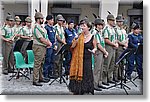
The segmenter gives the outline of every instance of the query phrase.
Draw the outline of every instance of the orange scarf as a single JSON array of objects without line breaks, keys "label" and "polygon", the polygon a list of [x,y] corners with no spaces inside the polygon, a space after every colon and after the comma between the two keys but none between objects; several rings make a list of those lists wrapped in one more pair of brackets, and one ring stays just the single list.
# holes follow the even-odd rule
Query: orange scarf
[{"label": "orange scarf", "polygon": [[[70,71],[70,80],[74,80],[81,81],[83,76],[83,60],[84,46],[84,34],[83,33],[79,36],[78,41],[76,46],[73,50],[72,48],[72,57]],[[74,41],[73,42],[74,44]]]}]

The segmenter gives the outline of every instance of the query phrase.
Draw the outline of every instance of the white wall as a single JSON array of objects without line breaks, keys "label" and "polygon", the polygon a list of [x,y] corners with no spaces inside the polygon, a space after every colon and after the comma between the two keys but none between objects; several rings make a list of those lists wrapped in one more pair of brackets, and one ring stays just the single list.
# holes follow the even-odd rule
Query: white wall
[{"label": "white wall", "polygon": [[113,0],[113,2],[110,0],[101,0],[100,5],[99,14],[101,17],[102,18],[105,20],[106,23],[107,21],[108,12],[107,11],[111,12],[112,15],[113,13],[114,17],[116,17],[118,13],[119,1],[120,0]]},{"label": "white wall", "polygon": [[3,25],[4,21],[4,15],[3,14],[4,12],[3,7],[4,9],[2,2],[0,0],[0,27]]},{"label": "white wall", "polygon": [[79,20],[83,19],[86,15],[87,16],[89,20],[89,21],[93,21],[95,19],[92,13],[96,13],[94,14],[98,15],[99,9],[97,8],[91,8],[91,5],[89,4],[83,4],[77,5],[79,4],[76,4],[72,5],[72,8],[81,8],[81,15],[79,16]]}]

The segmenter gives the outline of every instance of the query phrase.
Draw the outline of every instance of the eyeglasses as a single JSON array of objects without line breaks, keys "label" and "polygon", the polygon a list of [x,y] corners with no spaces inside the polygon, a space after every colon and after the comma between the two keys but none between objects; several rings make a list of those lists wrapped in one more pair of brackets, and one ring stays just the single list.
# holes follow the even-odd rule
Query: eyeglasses
[{"label": "eyeglasses", "polygon": [[62,21],[63,23],[63,20],[59,20],[57,21]]}]

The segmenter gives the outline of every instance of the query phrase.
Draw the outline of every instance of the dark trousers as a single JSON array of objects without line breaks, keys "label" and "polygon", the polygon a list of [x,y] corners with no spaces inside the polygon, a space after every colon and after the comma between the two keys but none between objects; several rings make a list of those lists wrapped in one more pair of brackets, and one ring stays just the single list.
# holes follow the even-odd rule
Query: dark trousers
[{"label": "dark trousers", "polygon": [[143,70],[142,66],[143,62],[143,55],[141,54],[131,54],[128,59],[128,63],[129,61],[128,65],[127,74],[130,78],[135,66],[134,63],[136,60],[136,68],[139,76],[143,76]]},{"label": "dark trousers", "polygon": [[65,51],[64,55],[65,59],[65,61],[63,63],[63,67],[65,67],[65,74],[68,75],[69,75],[70,66],[72,55],[71,51]]},{"label": "dark trousers", "polygon": [[45,78],[48,78],[48,75],[52,76],[54,72],[54,68],[55,54],[55,50],[52,48],[47,48],[46,53],[45,61],[43,69],[43,74]]}]

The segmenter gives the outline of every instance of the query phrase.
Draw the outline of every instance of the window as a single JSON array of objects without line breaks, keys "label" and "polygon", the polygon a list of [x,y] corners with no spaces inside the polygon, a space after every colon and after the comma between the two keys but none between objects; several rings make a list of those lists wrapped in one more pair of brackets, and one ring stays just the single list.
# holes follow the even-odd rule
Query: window
[{"label": "window", "polygon": [[65,2],[61,3],[54,3],[53,6],[55,8],[71,8],[71,3],[66,3],[68,2],[64,3]]}]

